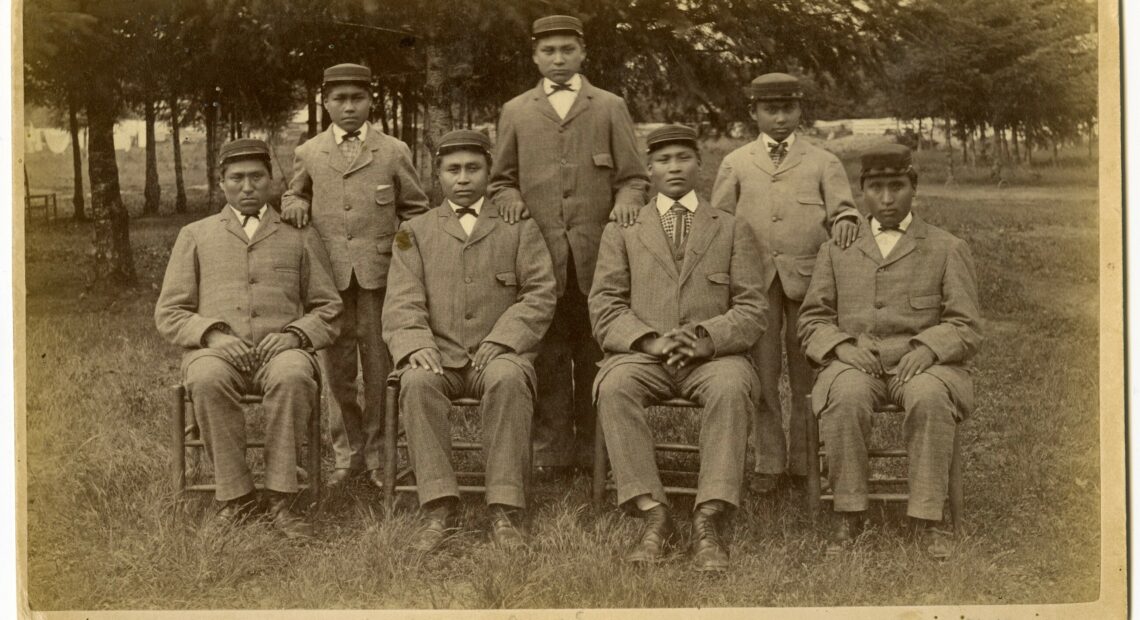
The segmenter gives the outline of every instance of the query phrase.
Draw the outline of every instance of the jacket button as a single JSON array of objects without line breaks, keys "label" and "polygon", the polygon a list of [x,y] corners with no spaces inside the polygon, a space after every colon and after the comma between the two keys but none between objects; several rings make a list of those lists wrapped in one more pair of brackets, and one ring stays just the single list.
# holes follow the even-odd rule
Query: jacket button
[{"label": "jacket button", "polygon": [[570,197],[572,190],[568,189],[565,189],[563,193],[563,197],[566,198]]},{"label": "jacket button", "polygon": [[351,234],[347,234],[346,236],[346,240],[352,240],[353,236]]},{"label": "jacket button", "polygon": [[468,313],[465,315],[465,319],[470,320],[474,318],[474,315],[470,313]]},{"label": "jacket button", "polygon": [[251,313],[251,317],[255,318],[259,316],[258,312],[256,310],[252,310]]},{"label": "jacket button", "polygon": [[472,283],[472,278],[470,277],[465,277],[464,280],[464,282],[469,284]]},{"label": "jacket button", "polygon": [[778,251],[773,251],[772,254],[773,257],[776,257],[780,255],[780,252]]},{"label": "jacket button", "polygon": [[345,205],[344,206],[344,210],[348,211],[351,210],[351,206],[347,204]]},{"label": "jacket button", "polygon": [[249,283],[251,284],[255,284],[257,281],[255,277],[250,277],[249,279]]},{"label": "jacket button", "polygon": [[560,164],[562,165],[566,165],[567,164],[567,160],[564,158],[560,160]]},{"label": "jacket button", "polygon": [[771,219],[772,222],[778,222],[780,221],[780,217],[776,216],[772,216]]},{"label": "jacket button", "polygon": [[877,301],[876,303],[875,301],[875,308],[880,309],[884,307],[885,307],[885,303],[881,301]]}]

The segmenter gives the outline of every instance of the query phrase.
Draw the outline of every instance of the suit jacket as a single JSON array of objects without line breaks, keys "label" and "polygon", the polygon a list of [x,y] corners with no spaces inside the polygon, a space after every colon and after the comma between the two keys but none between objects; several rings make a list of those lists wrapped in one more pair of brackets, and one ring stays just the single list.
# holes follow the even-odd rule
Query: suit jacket
[{"label": "suit jacket", "polygon": [[963,417],[973,410],[973,386],[965,362],[974,355],[981,341],[980,317],[973,259],[966,243],[916,216],[887,258],[882,258],[867,221],[861,217],[860,238],[846,251],[830,243],[821,245],[810,286],[798,320],[798,333],[809,360],[826,367],[819,373],[813,392],[813,409],[821,411],[836,375],[852,367],[833,359],[833,349],[842,342],[853,342],[876,350],[884,367],[892,372],[901,357],[919,343],[927,345],[937,356],[936,364],[927,371],[945,382]]},{"label": "suit jacket", "polygon": [[496,152],[488,193],[497,204],[509,204],[522,201],[541,229],[552,257],[560,296],[566,285],[568,254],[572,253],[579,287],[584,294],[590,291],[601,234],[616,203],[644,205],[648,181],[643,156],[638,150],[632,120],[623,99],[607,91],[594,87],[583,76],[581,90],[564,119],[560,119],[544,93],[541,83],[506,103],[502,110],[497,136]]},{"label": "suit jacket", "polygon": [[392,254],[391,245],[398,223],[428,210],[427,198],[419,183],[408,146],[371,125],[358,155],[350,165],[337,147],[331,127],[297,147],[294,154],[293,176],[282,198],[282,208],[298,204],[310,209],[312,226],[318,231],[331,259],[338,290],[347,290],[354,272],[360,286],[366,290],[384,287]]},{"label": "suit jacket", "polygon": [[714,186],[712,204],[748,222],[761,244],[768,286],[778,273],[787,298],[799,300],[805,295],[820,244],[828,240],[831,228],[838,217],[859,217],[854,204],[848,179],[841,163],[836,156],[807,142],[802,136],[797,136],[778,169],[774,166],[762,137],[735,150],[722,161]]},{"label": "suit jacket", "polygon": [[309,229],[296,229],[282,222],[276,211],[269,208],[252,239],[248,240],[233,210],[227,204],[220,212],[183,227],[173,247],[155,310],[155,323],[160,334],[170,342],[190,350],[183,364],[198,356],[217,353],[203,347],[203,336],[210,327],[221,322],[248,345],[254,346],[270,333],[280,332],[290,326],[300,329],[308,338],[314,350],[328,346],[337,335],[342,304],[333,280],[328,257],[315,232]]},{"label": "suit jacket", "polygon": [[528,360],[523,366],[529,370],[538,346],[552,319],[555,305],[555,284],[550,257],[536,224],[529,219],[510,226],[500,219],[497,210],[486,200],[469,238],[452,209],[446,203],[400,226],[383,309],[382,334],[398,366],[409,354],[422,348],[438,348],[446,368],[466,367],[483,341],[495,342],[511,349],[513,357]]},{"label": "suit jacket", "polygon": [[598,265],[589,299],[590,316],[594,334],[605,355],[595,386],[612,367],[624,363],[660,363],[659,359],[633,350],[633,345],[639,338],[652,333],[663,334],[676,327],[689,324],[702,326],[712,338],[716,357],[746,353],[766,328],[766,302],[755,241],[746,224],[701,200],[694,216],[682,263],[679,270],[653,201],[641,209],[636,224],[625,229],[612,222],[605,230],[599,252]]}]

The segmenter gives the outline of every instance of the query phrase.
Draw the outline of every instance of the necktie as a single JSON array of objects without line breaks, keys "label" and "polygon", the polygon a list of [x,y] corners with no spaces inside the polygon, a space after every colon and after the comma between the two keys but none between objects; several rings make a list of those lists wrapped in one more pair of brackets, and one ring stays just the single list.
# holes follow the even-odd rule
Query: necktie
[{"label": "necktie", "polygon": [[786,142],[781,141],[770,146],[770,156],[774,165],[779,166],[787,153],[788,146]]},{"label": "necktie", "polygon": [[886,225],[880,224],[880,232],[892,231],[896,231],[901,233],[903,232],[900,226],[896,224],[897,225]]},{"label": "necktie", "polygon": [[475,217],[479,217],[477,213],[473,208],[465,207],[461,207],[455,210],[457,217],[462,217],[468,215]]},{"label": "necktie", "polygon": [[359,138],[360,134],[360,130],[356,130],[352,131],[349,131],[344,134],[343,139],[348,139]]},{"label": "necktie", "polygon": [[551,83],[551,90],[548,96],[557,92],[562,91],[566,91],[573,92],[574,90],[572,86],[568,83],[563,84],[555,83]]},{"label": "necktie", "polygon": [[676,250],[681,250],[684,246],[687,231],[685,230],[686,216],[688,211],[680,202],[675,202],[670,209],[670,213],[674,216],[673,237],[673,245]]}]

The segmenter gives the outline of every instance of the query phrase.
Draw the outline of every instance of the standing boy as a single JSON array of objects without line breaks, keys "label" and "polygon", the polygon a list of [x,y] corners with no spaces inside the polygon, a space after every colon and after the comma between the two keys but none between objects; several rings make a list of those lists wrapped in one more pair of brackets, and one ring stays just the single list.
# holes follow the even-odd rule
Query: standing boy
[{"label": "standing boy", "polygon": [[[819,246],[831,236],[837,245],[846,248],[857,238],[858,218],[843,165],[833,154],[812,145],[794,133],[801,119],[801,87],[795,76],[771,72],[753,80],[750,87],[750,113],[760,132],[757,140],[734,151],[723,160],[714,186],[712,202],[717,208],[733,213],[751,226],[761,246],[768,302],[768,329],[751,352],[761,381],[764,398],[754,417],[752,430],[756,475],[751,488],[762,495],[774,491],[786,468],[796,484],[802,484],[806,470],[805,442],[806,396],[813,378],[794,329]],[[791,397],[789,441],[785,444],[779,388],[783,351],[787,352]]]},{"label": "standing boy", "polygon": [[[340,337],[321,355],[335,406],[330,408],[330,423],[336,466],[327,483],[331,488],[364,471],[373,484],[381,487],[380,460],[385,378],[390,370],[389,354],[382,341],[380,320],[393,239],[398,223],[427,210],[427,199],[419,183],[407,145],[371,126],[367,121],[371,102],[371,72],[366,66],[343,64],[325,69],[322,89],[325,107],[333,121],[329,129],[295,148],[293,177],[282,199],[282,219],[300,228],[312,222],[331,257],[334,277],[346,310]],[[357,400],[358,354],[363,374],[365,407],[361,408]]]},{"label": "standing boy", "polygon": [[701,404],[700,471],[693,518],[692,560],[699,571],[727,570],[730,560],[720,532],[732,509],[740,505],[749,418],[760,397],[760,387],[747,352],[764,330],[765,304],[759,258],[751,231],[743,222],[706,204],[693,190],[700,164],[696,132],[685,126],[667,125],[648,135],[650,177],[657,194],[641,211],[634,226],[608,225],[603,236],[589,304],[594,333],[606,356],[595,385],[599,413],[616,481],[618,503],[630,503],[647,521],[641,535],[625,558],[633,563],[654,562],[663,557],[674,530],[665,492],[657,470],[651,430],[646,419],[645,406],[655,400],[682,397]]},{"label": "standing boy", "polygon": [[965,363],[974,355],[982,339],[973,259],[966,243],[910,212],[918,177],[911,165],[911,151],[903,145],[885,145],[863,154],[860,182],[870,219],[863,222],[859,242],[845,249],[827,243],[821,247],[797,326],[809,358],[822,367],[812,391],[812,407],[820,417],[820,435],[827,452],[835,516],[828,552],[837,554],[850,542],[867,509],[869,468],[867,453],[873,407],[891,402],[905,409],[904,433],[908,458],[909,498],[907,512],[923,535],[926,551],[937,559],[950,555],[949,541],[940,528],[957,426],[974,408],[973,382]]},{"label": "standing boy", "polygon": [[630,225],[644,202],[647,181],[638,150],[632,122],[624,99],[592,85],[579,72],[586,55],[582,22],[573,16],[554,15],[533,22],[533,60],[544,78],[536,87],[510,100],[502,109],[489,194],[508,222],[515,222],[524,211],[529,212],[541,230],[552,257],[559,298],[554,320],[544,339],[535,364],[540,395],[536,412],[535,459],[539,468],[563,468],[590,464],[595,420],[590,391],[602,353],[591,338],[586,298],[592,282],[601,234],[611,215],[624,225]]},{"label": "standing boy", "polygon": [[486,499],[491,515],[491,541],[508,550],[525,543],[519,528],[525,503],[523,480],[530,466],[528,454],[536,383],[532,363],[539,343],[555,310],[555,282],[548,251],[536,224],[529,219],[509,226],[484,199],[491,162],[491,141],[479,131],[457,130],[442,136],[434,162],[446,202],[428,213],[403,224],[398,234],[384,309],[384,334],[400,374],[400,407],[426,522],[411,543],[418,551],[432,551],[459,529],[456,521],[458,486],[450,460],[449,400],[465,396],[480,398],[486,466]]},{"label": "standing boy", "polygon": [[239,139],[226,144],[220,151],[221,188],[228,202],[220,212],[182,228],[174,245],[155,311],[156,328],[168,340],[187,349],[182,362],[183,381],[194,404],[194,414],[215,471],[216,499],[224,503],[218,517],[232,523],[249,513],[255,504],[253,480],[245,458],[246,444],[245,420],[239,398],[244,393],[262,393],[265,413],[265,485],[267,502],[273,525],[290,538],[311,536],[311,526],[293,513],[290,506],[298,489],[296,465],[298,443],[309,416],[318,414],[315,350],[328,346],[335,337],[342,307],[332,277],[328,258],[315,232],[283,226],[276,212],[267,206],[272,172],[268,146],[260,140]]}]

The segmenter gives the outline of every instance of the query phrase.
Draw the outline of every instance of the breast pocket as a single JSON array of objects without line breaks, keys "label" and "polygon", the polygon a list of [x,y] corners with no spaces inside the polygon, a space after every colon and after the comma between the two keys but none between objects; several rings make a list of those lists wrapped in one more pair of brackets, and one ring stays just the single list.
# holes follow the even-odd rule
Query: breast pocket
[{"label": "breast pocket", "polygon": [[725,272],[709,273],[707,277],[709,282],[713,284],[726,286],[730,284],[731,278],[729,273]]},{"label": "breast pocket", "polygon": [[595,166],[603,168],[608,168],[612,169],[614,165],[612,156],[608,153],[593,154],[592,159]]},{"label": "breast pocket", "polygon": [[909,305],[916,315],[925,317],[923,320],[931,322],[937,321],[941,306],[942,298],[942,294],[927,294],[923,295],[913,295],[909,297]]},{"label": "breast pocket", "polygon": [[377,185],[374,194],[375,203],[379,205],[392,205],[395,201],[395,193],[393,185]]},{"label": "breast pocket", "polygon": [[518,286],[516,273],[512,272],[501,272],[496,274],[496,279],[503,287],[516,287]]}]

